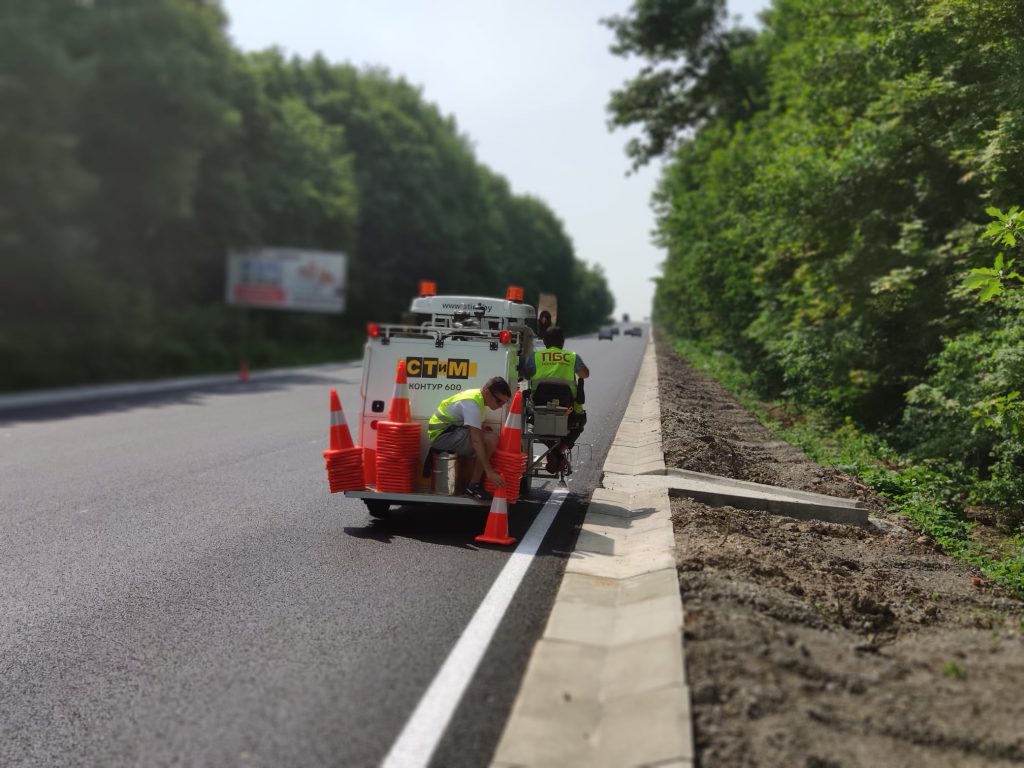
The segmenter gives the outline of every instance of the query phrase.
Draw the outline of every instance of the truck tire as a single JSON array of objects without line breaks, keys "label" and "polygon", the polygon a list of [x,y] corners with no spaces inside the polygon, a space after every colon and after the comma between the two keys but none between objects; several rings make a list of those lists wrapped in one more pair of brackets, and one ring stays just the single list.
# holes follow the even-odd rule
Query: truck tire
[{"label": "truck tire", "polygon": [[382,519],[389,517],[390,504],[385,501],[364,499],[364,502],[371,517]]},{"label": "truck tire", "polygon": [[528,470],[522,477],[520,483],[520,488],[519,493],[520,497],[524,497],[530,493],[532,488],[532,475]]}]

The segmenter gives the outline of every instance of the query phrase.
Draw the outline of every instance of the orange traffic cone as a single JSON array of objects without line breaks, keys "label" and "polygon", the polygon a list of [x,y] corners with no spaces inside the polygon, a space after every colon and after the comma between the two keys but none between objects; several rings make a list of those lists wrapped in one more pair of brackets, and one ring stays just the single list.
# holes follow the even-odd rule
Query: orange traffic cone
[{"label": "orange traffic cone", "polygon": [[330,392],[330,420],[329,447],[330,451],[349,449],[353,448],[354,444],[350,434],[337,391],[333,389]]},{"label": "orange traffic cone", "polygon": [[522,449],[522,441],[521,437],[522,427],[522,391],[516,391],[502,431],[499,440],[498,450],[513,453],[520,453]]},{"label": "orange traffic cone", "polygon": [[[504,493],[507,504],[513,504],[518,501],[520,484],[526,465],[526,456],[522,451],[521,439],[522,427],[522,393],[517,391],[512,400],[508,415],[500,436],[498,446],[491,457],[492,466],[500,473],[505,482]],[[483,484],[486,491],[495,492],[496,486],[486,477]]]},{"label": "orange traffic cone", "polygon": [[248,361],[245,359],[240,360],[239,377],[240,382],[248,382],[250,377]]},{"label": "orange traffic cone", "polygon": [[507,509],[507,503],[504,489],[499,487],[494,494],[484,532],[475,538],[477,542],[501,545],[509,545],[515,543],[516,539],[508,535]]},{"label": "orange traffic cone", "polygon": [[[493,468],[501,475],[505,484],[503,490],[508,504],[515,504],[519,499],[521,481],[526,469],[526,461],[527,457],[525,453],[512,453],[496,450],[492,455],[490,459]],[[484,489],[494,494],[498,487],[488,477],[484,477]]]},{"label": "orange traffic cone", "polygon": [[416,480],[416,471],[419,461],[421,423],[412,421],[407,381],[405,360],[399,360],[397,366],[394,396],[390,405],[388,420],[377,422],[377,440],[374,472],[377,491],[412,493]]},{"label": "orange traffic cone", "polygon": [[336,390],[330,391],[330,414],[329,449],[323,452],[331,494],[351,490],[362,490],[365,486],[362,459],[362,449],[354,446]]},{"label": "orange traffic cone", "polygon": [[405,423],[411,421],[411,411],[409,402],[405,360],[399,360],[397,368],[394,394],[390,406],[388,417],[388,421],[392,422]]}]

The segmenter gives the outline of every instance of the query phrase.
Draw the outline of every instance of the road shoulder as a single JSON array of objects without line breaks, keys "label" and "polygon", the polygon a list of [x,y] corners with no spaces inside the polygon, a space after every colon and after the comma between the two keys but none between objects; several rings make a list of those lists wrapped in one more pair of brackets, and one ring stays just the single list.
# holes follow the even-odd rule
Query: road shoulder
[{"label": "road shoulder", "polygon": [[615,476],[614,488],[596,489],[543,635],[535,647],[514,706],[492,763],[495,768],[518,766],[692,766],[693,752],[689,689],[686,684],[682,634],[683,612],[677,578],[669,497],[665,488],[653,489],[638,479],[644,475],[663,474],[656,349],[650,337],[632,396],[604,466],[605,479]]}]

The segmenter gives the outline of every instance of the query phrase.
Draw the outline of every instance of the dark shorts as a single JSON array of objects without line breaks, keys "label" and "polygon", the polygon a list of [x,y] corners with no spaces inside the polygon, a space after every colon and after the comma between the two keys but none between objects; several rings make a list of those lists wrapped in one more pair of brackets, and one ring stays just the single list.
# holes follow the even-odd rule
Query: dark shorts
[{"label": "dark shorts", "polygon": [[585,411],[578,413],[574,412],[569,415],[568,422],[569,433],[562,440],[569,448],[573,447],[583,431],[587,421],[587,415]]},{"label": "dark shorts", "polygon": [[466,427],[460,427],[443,433],[436,440],[431,443],[431,450],[451,452],[464,457],[470,457],[476,455],[470,438],[469,429]]}]

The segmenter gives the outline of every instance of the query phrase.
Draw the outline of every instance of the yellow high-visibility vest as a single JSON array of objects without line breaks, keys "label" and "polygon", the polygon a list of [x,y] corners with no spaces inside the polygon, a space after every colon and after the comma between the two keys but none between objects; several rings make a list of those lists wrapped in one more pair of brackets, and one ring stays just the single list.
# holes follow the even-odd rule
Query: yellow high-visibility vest
[{"label": "yellow high-visibility vest", "polygon": [[462,391],[444,400],[439,404],[436,412],[432,414],[428,422],[427,431],[428,440],[433,443],[448,427],[458,423],[457,419],[448,413],[448,408],[455,403],[464,400],[470,399],[474,400],[480,411],[482,425],[486,408],[482,392],[480,388]]}]

